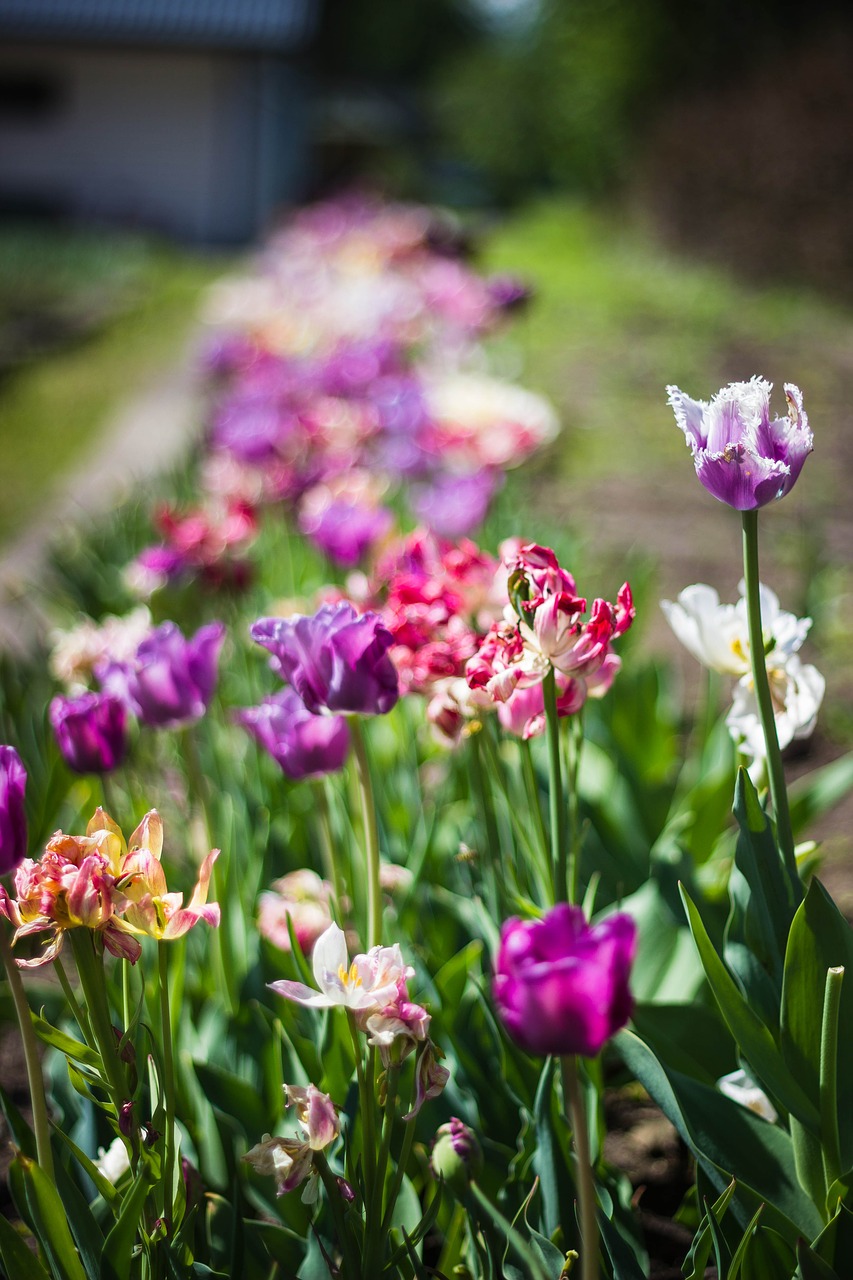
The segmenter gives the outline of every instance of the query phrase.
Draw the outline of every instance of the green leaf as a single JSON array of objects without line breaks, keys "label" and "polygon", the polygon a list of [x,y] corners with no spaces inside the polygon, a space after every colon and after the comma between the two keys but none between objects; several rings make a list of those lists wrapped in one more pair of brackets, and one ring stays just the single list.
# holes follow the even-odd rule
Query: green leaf
[{"label": "green leaf", "polygon": [[73,1141],[58,1125],[52,1132],[67,1146],[94,1184],[98,1192],[109,1205],[113,1205],[122,1200],[115,1187],[101,1172],[95,1163]]},{"label": "green leaf", "polygon": [[100,1055],[88,1046],[63,1032],[35,1013],[31,1012],[31,1018],[35,1032],[44,1043],[57,1050],[76,1063],[97,1073],[102,1075],[102,1064]]},{"label": "green leaf", "polygon": [[67,1220],[66,1212],[55,1186],[38,1164],[24,1156],[17,1156],[15,1163],[19,1165],[23,1177],[28,1207],[36,1235],[46,1254],[52,1273],[59,1280],[88,1280],[79,1256]]},{"label": "green leaf", "polygon": [[536,1147],[533,1159],[533,1167],[539,1178],[542,1195],[542,1223],[546,1232],[549,1236],[560,1226],[561,1204],[568,1202],[561,1195],[560,1183],[566,1181],[565,1177],[560,1179],[552,1117],[553,1084],[556,1061],[555,1057],[548,1057],[544,1064],[534,1099],[534,1119],[536,1138]]},{"label": "green leaf", "polygon": [[762,1201],[768,1202],[764,1220],[794,1245],[799,1234],[811,1238],[821,1229],[821,1217],[797,1181],[791,1137],[781,1128],[767,1123],[715,1090],[660,1063],[645,1043],[631,1032],[622,1031],[614,1042],[627,1066],[669,1118],[699,1163],[719,1195],[737,1173],[737,1190],[732,1208],[742,1231]]},{"label": "green leaf", "polygon": [[148,1194],[154,1184],[153,1166],[143,1159],[134,1182],[125,1196],[116,1222],[104,1241],[101,1263],[101,1280],[111,1280],[114,1275],[120,1280],[130,1280],[134,1249],[137,1243],[139,1226]]},{"label": "green leaf", "polygon": [[792,825],[795,834],[808,827],[816,818],[836,805],[853,787],[853,751],[793,782],[789,789],[789,800]]},{"label": "green leaf", "polygon": [[775,1231],[762,1224],[746,1243],[737,1274],[733,1270],[731,1280],[736,1280],[736,1275],[742,1280],[790,1280],[795,1273],[796,1261],[795,1246],[785,1240]]},{"label": "green leaf", "polygon": [[708,980],[723,1017],[757,1080],[771,1096],[815,1133],[819,1132],[819,1117],[816,1105],[787,1068],[771,1032],[754,1011],[739,989],[711,943],[697,909],[686,893],[682,892],[690,926]]},{"label": "green leaf", "polygon": [[13,1227],[6,1217],[0,1214],[0,1260],[9,1280],[51,1280],[38,1258],[28,1246],[23,1238]]},{"label": "green leaf", "polygon": [[212,1105],[239,1125],[253,1143],[259,1140],[261,1134],[267,1131],[269,1120],[263,1098],[256,1088],[245,1080],[214,1064],[195,1061],[193,1065],[200,1084]]},{"label": "green leaf", "polygon": [[650,1045],[658,1058],[680,1072],[712,1085],[722,1076],[737,1068],[737,1052],[735,1043],[717,1008],[696,1004],[673,1004],[639,1003],[634,1008],[632,1022],[642,1038]]},{"label": "green leaf", "polygon": [[729,885],[731,909],[727,926],[724,956],[750,1002],[770,1028],[777,1028],[782,987],[785,948],[792,920],[803,893],[799,879],[794,883],[783,866],[770,825],[748,773],[741,768],[736,785],[734,811],[740,828]]},{"label": "green leaf", "polygon": [[792,925],[786,952],[782,1009],[781,1048],[788,1069],[804,1092],[817,1103],[819,1097],[820,1053],[823,1000],[827,968],[843,965],[849,978],[842,984],[837,1061],[838,1125],[843,1175],[853,1167],[853,932],[820,882],[814,879]]},{"label": "green leaf", "polygon": [[0,1085],[0,1104],[9,1130],[9,1134],[16,1147],[25,1155],[32,1160],[36,1160],[36,1144],[34,1134],[7,1092]]},{"label": "green leaf", "polygon": [[[683,1267],[685,1280],[703,1280],[714,1241],[710,1225],[712,1217],[718,1224],[721,1224],[735,1191],[736,1184],[734,1178],[713,1205],[706,1205],[705,1212]],[[687,1266],[691,1268],[688,1274]]]},{"label": "green leaf", "polygon": [[811,1248],[801,1239],[797,1244],[797,1260],[800,1280],[841,1280],[835,1269],[826,1262]]}]

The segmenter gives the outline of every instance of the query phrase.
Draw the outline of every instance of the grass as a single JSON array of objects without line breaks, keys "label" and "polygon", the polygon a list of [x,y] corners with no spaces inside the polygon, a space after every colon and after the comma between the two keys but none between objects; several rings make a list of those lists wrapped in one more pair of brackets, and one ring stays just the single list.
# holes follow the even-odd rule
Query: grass
[{"label": "grass", "polygon": [[66,345],[21,364],[6,375],[0,387],[0,543],[43,512],[57,478],[78,463],[119,404],[177,358],[193,327],[202,290],[223,270],[223,260],[132,237],[110,237],[99,242],[90,236],[72,237],[52,231],[14,232],[0,237],[0,328],[13,314],[83,316],[95,309],[95,323],[70,328]]}]

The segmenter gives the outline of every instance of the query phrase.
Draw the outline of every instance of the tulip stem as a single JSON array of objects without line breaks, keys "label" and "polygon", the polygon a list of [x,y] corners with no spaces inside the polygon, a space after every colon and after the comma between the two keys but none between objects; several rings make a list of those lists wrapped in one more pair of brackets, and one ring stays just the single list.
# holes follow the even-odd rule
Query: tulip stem
[{"label": "tulip stem", "polygon": [[577,1163],[577,1182],[581,1237],[581,1280],[599,1280],[599,1247],[595,1192],[588,1130],[585,1110],[578,1077],[578,1059],[572,1055],[564,1055],[561,1059],[564,1100],[567,1105],[571,1127],[573,1132]]},{"label": "tulip stem", "polygon": [[580,894],[581,834],[581,822],[579,802],[578,784],[583,737],[582,711],[569,718],[568,725],[567,756],[567,774],[570,838],[569,863],[569,901],[577,904]]},{"label": "tulip stem", "polygon": [[382,904],[380,881],[380,856],[375,803],[364,735],[360,717],[352,714],[349,718],[356,768],[356,773],[362,805],[363,836],[365,845],[368,901],[367,908],[367,950],[381,943]]},{"label": "tulip stem", "polygon": [[175,1135],[175,1117],[176,1111],[174,1065],[167,965],[167,943],[158,942],[158,978],[163,1060],[163,1087],[166,1119],[165,1124],[164,1144],[165,1150],[163,1191],[164,1195],[164,1215],[168,1220],[170,1232],[174,1229],[173,1217],[174,1209]]},{"label": "tulip stem", "polygon": [[332,886],[336,922],[343,928],[344,892],[332,833],[330,809],[327,791],[327,779],[314,779],[312,788],[315,796],[320,834],[321,854],[326,878]]},{"label": "tulip stem", "polygon": [[107,1001],[102,958],[96,953],[94,939],[90,930],[84,927],[69,929],[68,934],[75,959],[87,1013],[102,1062],[111,1098],[118,1118],[123,1104],[128,1098],[127,1082],[117,1051],[117,1043]]},{"label": "tulip stem", "polygon": [[12,949],[5,924],[0,921],[0,950],[19,1025],[23,1045],[33,1118],[33,1126],[36,1143],[37,1162],[48,1178],[53,1182],[54,1172],[52,1152],[50,1144],[50,1127],[36,1035],[33,1027],[31,1011],[25,994],[19,970],[12,953]]},{"label": "tulip stem", "polygon": [[795,885],[799,882],[783,764],[779,744],[769,680],[767,673],[761,613],[758,547],[758,510],[742,511],[744,574],[751,663],[755,693],[766,746],[769,784],[775,818],[778,843],[786,868]]},{"label": "tulip stem", "polygon": [[550,667],[543,681],[543,696],[549,764],[549,800],[550,840],[554,903],[565,902],[568,896],[566,814],[563,793],[556,683],[554,669]]}]

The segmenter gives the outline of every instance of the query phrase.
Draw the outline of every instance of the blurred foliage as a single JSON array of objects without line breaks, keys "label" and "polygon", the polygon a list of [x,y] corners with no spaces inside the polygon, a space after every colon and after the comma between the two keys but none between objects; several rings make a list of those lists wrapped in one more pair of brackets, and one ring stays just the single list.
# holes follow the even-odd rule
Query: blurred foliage
[{"label": "blurred foliage", "polygon": [[525,30],[517,24],[492,31],[435,65],[427,97],[441,156],[471,167],[485,183],[488,197],[504,202],[520,199],[532,190],[556,189],[595,193],[606,191],[626,175],[635,145],[657,110],[678,95],[698,87],[721,87],[765,60],[783,62],[790,43],[845,11],[835,0],[820,0],[806,10],[785,0],[733,0],[685,5],[672,0],[647,0],[640,6],[628,0],[547,0],[541,5],[515,5],[514,10],[530,9],[532,16]]}]

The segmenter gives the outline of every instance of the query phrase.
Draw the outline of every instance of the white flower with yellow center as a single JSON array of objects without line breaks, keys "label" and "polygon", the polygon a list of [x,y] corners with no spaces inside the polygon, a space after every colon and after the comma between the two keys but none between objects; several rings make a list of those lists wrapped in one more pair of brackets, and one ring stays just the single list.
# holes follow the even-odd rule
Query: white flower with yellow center
[{"label": "white flower with yellow center", "polygon": [[322,1008],[341,1007],[357,1012],[384,1007],[396,998],[399,983],[414,975],[414,969],[404,964],[399,944],[390,947],[374,946],[367,954],[358,954],[350,964],[347,951],[345,933],[333,922],[316,942],[312,956],[313,973],[318,990],[299,982],[284,980],[269,984],[271,991],[309,1007]]}]

